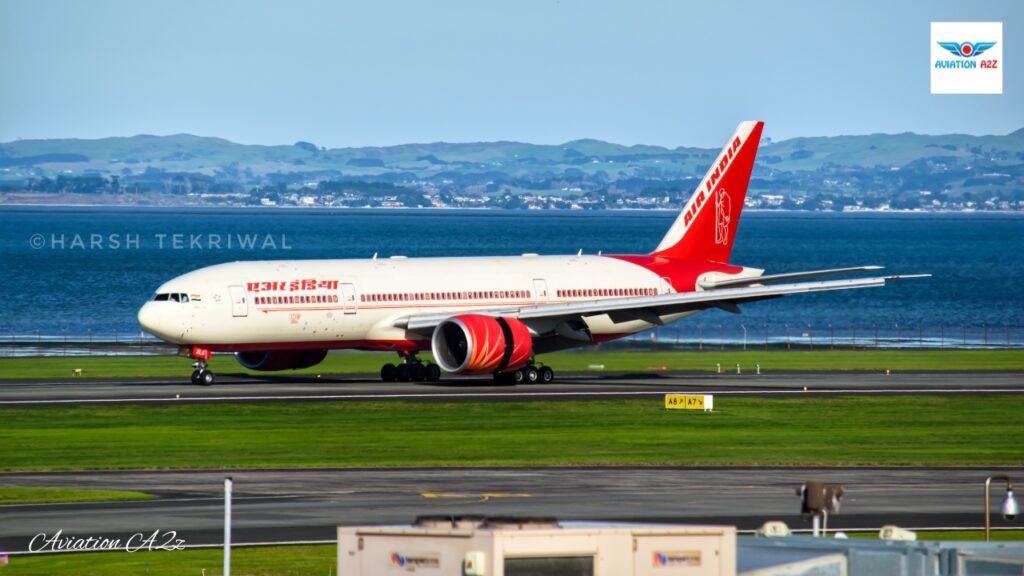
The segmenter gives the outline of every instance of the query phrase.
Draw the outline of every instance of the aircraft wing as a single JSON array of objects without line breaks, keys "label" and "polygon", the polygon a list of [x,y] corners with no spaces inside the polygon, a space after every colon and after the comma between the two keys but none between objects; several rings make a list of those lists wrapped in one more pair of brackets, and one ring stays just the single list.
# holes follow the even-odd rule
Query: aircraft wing
[{"label": "aircraft wing", "polygon": [[[888,281],[931,276],[929,274],[915,275],[898,275],[852,279],[782,284],[718,288],[693,292],[673,293],[650,296],[605,299],[511,307],[499,307],[468,310],[464,313],[517,318],[528,325],[530,320],[566,320],[608,314],[616,321],[641,320],[660,325],[664,322],[660,317],[678,313],[717,307],[738,313],[738,304],[742,303],[779,297],[790,294],[877,287],[883,286]],[[449,313],[406,316],[395,321],[395,326],[417,331],[431,329],[454,314]]]}]

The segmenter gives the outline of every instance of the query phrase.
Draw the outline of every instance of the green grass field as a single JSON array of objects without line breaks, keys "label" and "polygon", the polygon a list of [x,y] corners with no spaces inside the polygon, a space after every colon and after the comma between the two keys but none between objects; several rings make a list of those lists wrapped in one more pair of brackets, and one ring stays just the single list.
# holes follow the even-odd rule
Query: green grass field
[{"label": "green grass field", "polygon": [[[772,351],[677,351],[655,352],[606,351],[562,352],[538,357],[538,361],[551,365],[556,371],[593,371],[592,366],[601,365],[604,371],[714,371],[719,363],[725,371],[734,371],[737,363],[749,372],[759,363],[763,371],[992,371],[1024,371],[1024,350],[856,350]],[[191,371],[189,359],[175,356],[95,356],[77,357],[0,358],[0,379],[70,378],[74,369],[82,369],[82,377],[181,377],[185,382]],[[216,374],[260,374],[264,375],[315,374],[378,374],[381,364],[398,361],[396,354],[345,352],[330,354],[324,362],[309,369],[271,373],[248,372],[229,355],[216,355],[209,363]]]},{"label": "green grass field", "polygon": [[600,465],[864,465],[887,466],[920,465],[949,466],[1017,465],[1024,460],[1024,443],[1020,443],[1020,414],[1024,413],[1024,395],[903,396],[744,398],[720,396],[714,413],[663,410],[662,400],[529,402],[378,402],[150,405],[6,408],[0,434],[0,460],[7,471],[122,469],[457,466]]},{"label": "green grass field", "polygon": [[152,495],[141,492],[116,490],[36,487],[0,486],[0,505],[77,502],[103,502],[153,499]]},{"label": "green grass field", "polygon": [[[0,566],[2,576],[141,576],[219,576],[223,574],[223,550],[219,548],[174,551],[102,552],[10,557],[9,566]],[[232,549],[232,574],[250,576],[313,576],[337,574],[336,545],[311,546],[248,547]]]}]

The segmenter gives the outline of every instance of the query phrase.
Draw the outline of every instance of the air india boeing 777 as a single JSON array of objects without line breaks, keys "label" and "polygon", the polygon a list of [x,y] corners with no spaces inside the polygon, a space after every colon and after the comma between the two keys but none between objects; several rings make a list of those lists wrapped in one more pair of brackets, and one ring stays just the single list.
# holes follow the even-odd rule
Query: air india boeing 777
[{"label": "air india boeing 777", "polygon": [[[332,348],[397,352],[401,362],[382,366],[382,380],[439,380],[442,371],[464,375],[492,375],[499,380],[519,382],[552,382],[555,374],[549,366],[535,366],[535,354],[602,342],[634,334],[714,307],[737,313],[739,304],[791,294],[883,286],[896,276],[801,282],[791,281],[826,275],[879,269],[871,266],[768,275],[762,270],[728,263],[764,123],[743,121],[732,136],[656,249],[647,255],[599,255],[430,258],[393,257],[358,260],[311,260],[235,262],[205,267],[165,282],[137,314],[144,330],[181,348],[183,354],[195,359],[192,383],[210,385],[215,379],[207,364],[211,352],[233,352],[244,367],[263,372],[316,366]],[[436,364],[424,364],[416,354],[429,349]]]}]

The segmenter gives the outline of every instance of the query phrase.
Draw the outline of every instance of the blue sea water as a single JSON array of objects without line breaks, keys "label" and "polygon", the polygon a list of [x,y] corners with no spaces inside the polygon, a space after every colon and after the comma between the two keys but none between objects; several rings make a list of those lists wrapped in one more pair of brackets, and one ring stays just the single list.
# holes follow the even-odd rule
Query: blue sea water
[{"label": "blue sea water", "polygon": [[[647,253],[656,245],[676,215],[668,212],[381,211],[2,207],[0,239],[0,340],[49,335],[138,337],[135,312],[164,280],[202,266],[234,260],[385,257],[398,254],[414,257],[461,255],[567,254],[574,253]],[[885,265],[887,273],[932,273],[931,279],[892,283],[884,288],[796,296],[745,305],[741,316],[712,310],[662,331],[661,338],[738,340],[745,331],[752,343],[767,338],[871,338],[876,331],[890,337],[997,345],[1024,343],[1024,217],[999,214],[841,214],[747,212],[741,222],[732,261],[776,273],[867,264]],[[239,235],[255,240],[256,247],[239,247]]]}]

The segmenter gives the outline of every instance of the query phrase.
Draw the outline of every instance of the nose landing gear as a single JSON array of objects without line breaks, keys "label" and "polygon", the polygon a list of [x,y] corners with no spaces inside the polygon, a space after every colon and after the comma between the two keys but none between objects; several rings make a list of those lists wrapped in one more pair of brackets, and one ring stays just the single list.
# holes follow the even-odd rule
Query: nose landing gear
[{"label": "nose landing gear", "polygon": [[209,369],[207,363],[211,357],[211,353],[210,349],[202,346],[197,346],[185,347],[183,346],[179,348],[179,355],[186,356],[195,360],[192,366],[194,369],[191,376],[191,384],[196,385],[209,386],[213,384],[215,380],[215,376]]},{"label": "nose landing gear", "polygon": [[416,352],[399,352],[399,356],[405,361],[395,365],[386,363],[380,370],[381,381],[388,382],[426,381],[435,382],[441,379],[441,369],[435,364],[423,364],[416,356]]},{"label": "nose landing gear", "polygon": [[193,385],[211,386],[215,380],[214,374],[208,369],[206,359],[199,358],[192,365],[195,369],[191,376],[191,381]]}]

